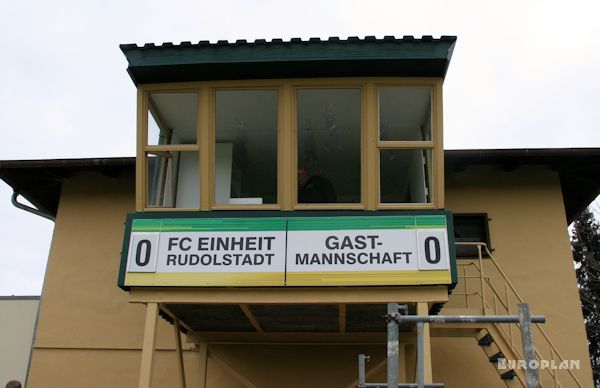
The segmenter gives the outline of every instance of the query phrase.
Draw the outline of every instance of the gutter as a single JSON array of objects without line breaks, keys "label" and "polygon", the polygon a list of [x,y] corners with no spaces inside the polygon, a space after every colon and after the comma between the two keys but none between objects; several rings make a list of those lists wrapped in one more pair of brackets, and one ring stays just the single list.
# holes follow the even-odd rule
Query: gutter
[{"label": "gutter", "polygon": [[50,220],[54,222],[55,222],[56,218],[52,215],[35,208],[31,207],[28,206],[18,202],[17,199],[18,198],[20,194],[16,191],[14,191],[11,197],[11,201],[13,205],[17,208],[28,212],[33,214]]}]

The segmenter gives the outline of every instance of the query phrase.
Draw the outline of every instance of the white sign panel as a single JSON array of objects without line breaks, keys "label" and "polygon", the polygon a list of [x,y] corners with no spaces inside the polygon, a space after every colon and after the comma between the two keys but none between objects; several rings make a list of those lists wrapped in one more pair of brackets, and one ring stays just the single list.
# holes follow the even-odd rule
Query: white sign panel
[{"label": "white sign panel", "polygon": [[410,215],[404,216],[302,217],[240,218],[134,219],[131,226],[127,255],[121,283],[125,286],[278,286],[451,284],[451,264],[445,215]]},{"label": "white sign panel", "polygon": [[442,229],[427,229],[417,231],[418,238],[417,245],[418,249],[419,265],[419,270],[444,270],[449,269],[449,254],[447,240],[447,231]]},{"label": "white sign panel", "polygon": [[158,247],[159,233],[132,233],[130,241],[130,246],[128,258],[128,272],[155,272],[158,252]]},{"label": "white sign panel", "polygon": [[365,230],[339,231],[288,231],[288,272],[356,271],[407,270],[419,270],[416,230]]},{"label": "white sign panel", "polygon": [[285,272],[285,240],[286,236],[284,231],[272,232],[232,232],[210,233],[203,232],[155,233],[131,233],[128,261],[128,272],[159,272],[163,273],[190,272],[200,272],[204,273],[219,272]]}]

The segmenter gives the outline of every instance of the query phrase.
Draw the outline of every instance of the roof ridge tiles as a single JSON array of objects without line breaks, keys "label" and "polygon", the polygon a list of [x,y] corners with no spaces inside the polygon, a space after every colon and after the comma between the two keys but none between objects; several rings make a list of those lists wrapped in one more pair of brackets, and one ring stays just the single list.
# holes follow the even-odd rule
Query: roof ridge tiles
[{"label": "roof ridge tiles", "polygon": [[231,47],[249,45],[265,45],[274,44],[278,45],[303,44],[351,43],[388,43],[393,42],[397,43],[408,42],[422,42],[426,43],[437,42],[451,43],[456,41],[456,36],[443,35],[436,39],[431,35],[424,35],[420,38],[416,38],[412,35],[405,35],[400,38],[398,38],[393,35],[385,35],[382,39],[372,35],[368,35],[363,38],[356,36],[350,36],[345,39],[335,36],[326,38],[312,37],[305,39],[298,37],[293,37],[286,41],[280,38],[274,38],[270,40],[262,39],[256,39],[252,42],[245,39],[238,39],[232,42],[225,40],[219,40],[212,44],[209,40],[202,40],[197,43],[192,43],[189,41],[183,41],[178,44],[170,42],[164,42],[160,45],[150,42],[142,45],[134,44],[122,44],[119,46],[124,53],[135,49],[152,49],[171,48],[206,47],[210,46],[223,47]]},{"label": "roof ridge tiles", "polygon": [[282,38],[249,40],[241,39],[231,42],[227,40],[174,43],[166,42],[160,45],[149,43],[141,47],[134,44],[119,45],[129,63],[127,70],[135,84],[178,82],[227,79],[276,78],[305,78],[333,76],[377,76],[444,77],[452,54],[456,37],[445,36],[436,40],[430,35],[417,39],[409,35],[399,38],[389,35],[381,37],[369,35],[364,37],[357,36],[320,38],[314,37],[304,39],[296,37],[284,42]]},{"label": "roof ridge tiles", "polygon": [[443,42],[452,42],[456,41],[456,36],[443,35],[441,36],[440,36],[439,40]]},{"label": "roof ridge tiles", "polygon": [[130,50],[139,48],[137,44],[120,44],[119,47],[123,52],[129,51]]}]

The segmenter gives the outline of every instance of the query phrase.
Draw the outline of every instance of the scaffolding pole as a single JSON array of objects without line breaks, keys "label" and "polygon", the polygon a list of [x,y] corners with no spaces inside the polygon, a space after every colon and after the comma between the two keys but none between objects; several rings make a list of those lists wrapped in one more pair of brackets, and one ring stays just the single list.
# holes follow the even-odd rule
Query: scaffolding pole
[{"label": "scaffolding pole", "polygon": [[[528,304],[524,303],[518,305],[519,315],[497,315],[483,316],[465,315],[461,316],[427,315],[403,315],[399,311],[407,311],[407,306],[394,303],[388,303],[386,316],[388,332],[387,352],[388,378],[387,383],[366,383],[365,362],[369,358],[363,354],[359,355],[359,373],[358,388],[444,388],[444,383],[424,383],[425,377],[425,352],[424,325],[428,323],[518,323],[520,327],[525,365],[526,383],[526,388],[539,388],[539,376],[535,364],[536,358],[532,332],[532,323],[545,323],[545,317],[540,315],[531,315]],[[398,383],[398,365],[399,359],[398,326],[403,323],[415,323],[417,328],[417,383]]]},{"label": "scaffolding pole", "polygon": [[399,355],[398,324],[396,319],[399,312],[399,307],[397,303],[388,303],[387,308],[387,312],[390,317],[387,322],[387,374],[388,388],[398,387],[398,369]]}]

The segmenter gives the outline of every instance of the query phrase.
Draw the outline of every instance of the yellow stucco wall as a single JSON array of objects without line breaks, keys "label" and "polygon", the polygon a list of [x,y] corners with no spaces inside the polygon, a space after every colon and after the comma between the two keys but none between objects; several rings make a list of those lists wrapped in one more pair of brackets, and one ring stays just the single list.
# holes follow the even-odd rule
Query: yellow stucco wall
[{"label": "yellow stucco wall", "polygon": [[[498,167],[471,167],[463,173],[446,174],[446,208],[457,213],[488,213],[490,236],[494,256],[516,288],[530,306],[532,313],[546,316],[547,321],[543,326],[565,359],[581,360],[581,370],[575,371],[586,387],[592,386],[591,373],[583,320],[579,299],[558,174],[544,167],[530,166],[507,172]],[[453,353],[460,358],[462,352],[457,347]],[[443,368],[439,373],[444,376]]]},{"label": "yellow stucco wall", "polygon": [[[132,176],[111,178],[92,173],[78,176],[64,183],[50,254],[41,302],[38,332],[34,347],[28,387],[130,387],[137,386],[140,362],[145,312],[144,305],[128,304],[128,294],[117,287],[117,282],[121,245],[123,239],[125,214],[134,210],[134,184]],[[158,357],[156,373],[157,386],[170,386],[165,381],[174,381],[172,373],[176,365],[173,351],[160,351]],[[160,318],[158,349],[174,349],[172,327]],[[186,352],[187,363],[194,364],[195,353]],[[172,367],[166,362],[161,362],[163,358],[168,359],[170,354],[173,360]],[[189,378],[194,381],[194,369],[190,368]]]},{"label": "yellow stucco wall", "polygon": [[[34,349],[29,379],[30,387],[94,387],[105,386],[136,387],[138,382],[144,322],[144,305],[128,304],[128,294],[116,286],[125,215],[134,209],[133,176],[112,178],[90,173],[73,177],[65,182],[52,244],[42,299],[38,334]],[[456,212],[487,212],[491,219],[490,230],[495,256],[530,304],[533,312],[548,316],[547,330],[565,357],[571,359],[584,358],[579,375],[586,387],[592,385],[583,326],[557,174],[543,169],[521,168],[510,173],[499,170],[472,169],[448,176],[446,194],[447,208]],[[260,387],[345,387],[357,380],[356,355],[364,352],[374,357],[368,368],[374,368],[384,360],[385,346],[366,344],[321,345],[217,344],[209,346],[206,379],[207,387],[242,387],[245,380]],[[504,386],[473,338],[432,338],[434,382],[447,382],[447,387]],[[154,379],[154,387],[176,386],[173,327],[159,318],[158,348]],[[189,387],[200,386],[201,352],[185,351],[185,362]],[[385,366],[369,376],[369,381],[385,381]],[[414,346],[407,346],[407,355],[414,355]],[[414,363],[407,367],[408,375],[414,370]]]},{"label": "yellow stucco wall", "polygon": [[11,297],[0,298],[0,386],[11,380],[25,381],[36,320],[39,301],[38,299]]}]

